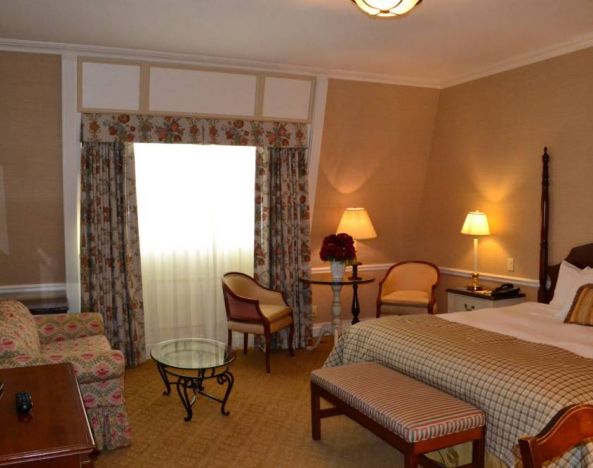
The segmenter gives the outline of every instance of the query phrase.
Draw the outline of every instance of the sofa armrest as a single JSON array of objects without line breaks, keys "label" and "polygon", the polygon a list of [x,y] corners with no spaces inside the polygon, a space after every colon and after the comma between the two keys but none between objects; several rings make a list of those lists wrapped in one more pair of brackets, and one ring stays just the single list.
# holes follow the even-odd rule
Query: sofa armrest
[{"label": "sofa armrest", "polygon": [[9,358],[0,360],[0,368],[24,367],[29,366],[55,364],[66,362],[72,363],[74,368],[78,383],[87,383],[103,381],[123,376],[125,369],[125,359],[123,353],[118,350],[112,350],[108,351],[100,351],[96,352],[88,351],[77,353],[51,353],[39,355],[32,355],[22,354]]},{"label": "sofa armrest", "polygon": [[80,313],[75,313],[36,315],[33,317],[38,328],[39,337],[41,344],[45,344],[56,341],[70,340],[87,336],[92,336],[104,334],[104,326],[101,314],[93,312],[84,312]]},{"label": "sofa armrest", "polygon": [[7,358],[0,359],[0,369],[34,366],[39,365],[43,365],[52,364],[49,360],[42,356],[38,354],[33,355],[31,354],[18,354],[18,355]]}]

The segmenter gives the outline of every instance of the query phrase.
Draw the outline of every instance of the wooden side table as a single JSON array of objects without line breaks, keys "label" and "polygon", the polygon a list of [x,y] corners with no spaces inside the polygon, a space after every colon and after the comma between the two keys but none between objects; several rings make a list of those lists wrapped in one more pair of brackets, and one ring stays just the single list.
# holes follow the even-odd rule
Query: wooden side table
[{"label": "wooden side table", "polygon": [[340,299],[341,290],[344,285],[351,285],[353,289],[353,294],[351,310],[353,318],[352,324],[359,322],[358,316],[360,312],[358,296],[358,285],[362,284],[366,284],[374,281],[374,277],[360,277],[353,279],[345,277],[339,280],[335,280],[330,274],[324,274],[320,275],[316,275],[315,278],[300,278],[300,281],[310,284],[314,284],[327,285],[331,286],[333,292],[332,307],[332,323],[324,325],[321,329],[316,343],[312,346],[307,347],[307,351],[317,348],[324,335],[334,335],[334,343],[336,343],[341,331],[341,317],[342,311]]},{"label": "wooden side table", "polygon": [[[42,467],[78,468],[82,466],[92,467],[91,453],[96,448],[72,365],[68,363],[59,364],[5,369],[0,369],[0,382],[4,382],[4,390],[0,398],[0,419],[1,423],[0,450],[0,466],[15,466],[19,468]],[[23,416],[15,411],[15,394],[20,391],[28,391],[32,398],[33,408],[28,415]]]},{"label": "wooden side table", "polygon": [[447,312],[469,311],[487,308],[496,308],[503,307],[520,303],[525,300],[525,294],[520,293],[512,296],[491,296],[488,290],[474,292],[469,290],[463,289],[451,288],[446,290],[448,302]]}]

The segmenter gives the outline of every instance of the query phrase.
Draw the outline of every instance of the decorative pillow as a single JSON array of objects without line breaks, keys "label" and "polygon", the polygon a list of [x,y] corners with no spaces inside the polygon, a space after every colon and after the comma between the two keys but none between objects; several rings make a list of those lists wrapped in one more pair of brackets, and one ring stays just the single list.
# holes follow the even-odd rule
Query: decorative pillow
[{"label": "decorative pillow", "polygon": [[574,323],[584,325],[593,326],[593,283],[587,284],[580,287],[577,292],[571,307],[565,319],[565,323]]},{"label": "decorative pillow", "polygon": [[555,289],[553,298],[550,302],[550,305],[561,307],[565,306],[566,303],[571,303],[572,299],[573,299],[576,288],[573,289],[573,285],[577,282],[581,271],[581,269],[564,260],[561,264]]},{"label": "decorative pillow", "polygon": [[576,297],[577,292],[580,287],[584,285],[593,283],[593,269],[588,267],[582,270],[581,270],[578,276],[568,288],[566,292],[568,296],[567,300],[562,308],[559,309],[559,319],[561,320],[568,315],[568,313],[571,308],[574,301]]}]

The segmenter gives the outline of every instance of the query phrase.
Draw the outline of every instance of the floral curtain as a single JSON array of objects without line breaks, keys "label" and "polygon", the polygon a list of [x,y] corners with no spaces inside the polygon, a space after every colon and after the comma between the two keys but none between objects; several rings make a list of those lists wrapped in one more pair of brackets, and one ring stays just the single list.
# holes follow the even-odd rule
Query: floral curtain
[{"label": "floral curtain", "polygon": [[[283,291],[288,302],[293,310],[295,322],[295,345],[305,348],[312,336],[311,295],[310,286],[299,279],[310,277],[310,214],[308,200],[308,169],[306,148],[259,148],[256,157],[256,193],[254,270],[256,279],[263,284]],[[277,335],[274,346],[287,347],[287,333]]]},{"label": "floral curtain", "polygon": [[84,310],[100,312],[104,318],[106,335],[113,347],[124,352],[128,365],[135,366],[145,361],[144,324],[136,197],[133,145],[118,140],[111,142],[84,142],[82,146],[81,177],[81,241],[80,248],[82,304]]},{"label": "floral curtain", "polygon": [[[208,144],[258,146],[256,169],[256,215],[254,268],[256,279],[265,285],[283,291],[295,315],[295,344],[301,348],[307,345],[312,333],[311,304],[311,294],[309,286],[303,283],[298,278],[310,276],[309,216],[307,170],[308,125],[304,123],[205,119],[188,117],[132,115],[128,114],[82,114],[81,138],[83,142],[116,142],[120,143],[145,142]],[[123,204],[134,202],[125,220],[130,223],[123,231],[133,230],[137,241],[137,218],[133,180],[128,180],[123,189],[126,195],[118,201]],[[138,300],[140,315],[142,310],[139,275],[131,299]],[[138,255],[133,267],[134,274],[140,271],[139,250],[136,244],[133,255]],[[280,336],[274,346],[287,346],[287,336]],[[133,159],[132,150],[127,149],[125,153],[132,156],[121,165],[127,167]],[[133,173],[127,168],[126,175],[133,178]],[[93,148],[87,143],[83,143],[83,148]]]},{"label": "floral curtain", "polygon": [[221,120],[186,117],[130,115],[128,114],[82,114],[82,141],[104,141],[141,142],[207,144],[234,145],[272,147],[306,147],[308,139],[307,124],[284,122],[269,122],[245,120]]}]

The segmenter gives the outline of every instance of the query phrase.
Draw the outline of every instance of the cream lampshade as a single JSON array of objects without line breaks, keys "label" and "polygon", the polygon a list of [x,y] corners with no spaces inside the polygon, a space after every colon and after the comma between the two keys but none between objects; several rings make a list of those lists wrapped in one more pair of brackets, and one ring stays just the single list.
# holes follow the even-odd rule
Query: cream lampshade
[{"label": "cream lampshade", "polygon": [[[359,207],[355,207],[353,208],[347,208],[342,215],[336,233],[348,233],[354,240],[355,250],[357,240],[372,239],[378,237],[366,209]],[[348,279],[360,279],[357,274],[357,270],[359,263],[357,259],[352,265],[352,276]]]},{"label": "cream lampshade", "polygon": [[472,278],[472,284],[467,287],[467,289],[475,291],[481,290],[484,288],[479,284],[478,261],[478,238],[481,236],[485,236],[490,235],[490,230],[488,220],[486,214],[478,210],[467,213],[466,218],[461,230],[461,234],[470,235],[474,237],[473,267]]},{"label": "cream lampshade", "polygon": [[347,233],[355,240],[372,239],[378,237],[366,209],[356,207],[358,208],[347,208],[342,215],[336,233]]}]

